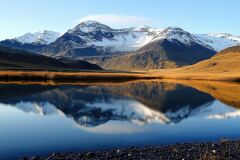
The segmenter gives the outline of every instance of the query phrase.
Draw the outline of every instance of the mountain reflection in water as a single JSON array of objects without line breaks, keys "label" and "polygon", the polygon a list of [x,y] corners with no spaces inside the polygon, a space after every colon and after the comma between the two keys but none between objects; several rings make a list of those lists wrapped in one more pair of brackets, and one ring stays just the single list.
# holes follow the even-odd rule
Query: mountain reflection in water
[{"label": "mountain reflection in water", "polygon": [[162,123],[164,124],[177,123],[191,116],[203,114],[213,118],[216,117],[225,117],[221,114],[230,114],[236,110],[228,106],[222,109],[216,108],[211,108],[211,104],[216,100],[213,97],[206,93],[199,91],[196,89],[172,83],[167,83],[155,81],[142,81],[138,82],[130,82],[119,85],[100,85],[67,85],[53,86],[31,85],[16,85],[12,84],[0,86],[0,99],[1,103],[13,107],[15,107],[25,112],[31,112],[42,115],[61,114],[73,119],[79,126],[92,127],[100,125],[110,121],[126,121],[139,124],[152,123]]},{"label": "mountain reflection in water", "polygon": [[10,82],[0,84],[0,159],[15,159],[18,157],[26,155],[44,155],[53,152],[74,152],[117,148],[133,146],[145,146],[162,145],[185,142],[218,140],[221,138],[230,138],[228,139],[240,138],[240,131],[239,127],[240,117],[240,85],[235,83],[210,82],[198,81],[171,81],[164,82],[156,80],[157,81],[137,81],[121,83],[105,83],[51,84],[47,83],[40,84],[36,83],[20,84]]}]

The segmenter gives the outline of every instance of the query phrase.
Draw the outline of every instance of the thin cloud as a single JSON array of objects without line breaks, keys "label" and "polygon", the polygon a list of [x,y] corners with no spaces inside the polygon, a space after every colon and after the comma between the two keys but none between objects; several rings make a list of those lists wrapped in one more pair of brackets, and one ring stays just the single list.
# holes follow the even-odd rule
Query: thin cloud
[{"label": "thin cloud", "polygon": [[152,24],[154,20],[150,18],[135,16],[118,15],[116,14],[96,14],[94,15],[89,15],[81,18],[76,22],[83,22],[88,20],[92,20],[97,21],[110,26],[115,27],[130,27],[135,26],[150,25]]}]

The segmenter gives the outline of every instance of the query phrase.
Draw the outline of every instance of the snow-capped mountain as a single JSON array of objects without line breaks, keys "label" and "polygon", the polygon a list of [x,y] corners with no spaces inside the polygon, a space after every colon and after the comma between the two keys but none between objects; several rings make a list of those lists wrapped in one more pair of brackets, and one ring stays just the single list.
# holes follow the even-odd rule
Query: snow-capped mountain
[{"label": "snow-capped mountain", "polygon": [[[179,66],[192,64],[209,58],[217,52],[213,48],[205,44],[192,34],[177,27],[170,27],[163,29],[156,29],[146,26],[135,28],[115,29],[95,21],[88,21],[81,23],[72,29],[69,30],[54,42],[43,48],[42,53],[47,56],[56,57],[62,56],[77,59],[87,58],[87,61],[100,65],[106,69],[135,70],[170,68]],[[127,57],[122,57],[122,55],[126,55],[130,55]],[[128,59],[132,55],[133,53],[133,59]],[[122,66],[125,62],[129,63]],[[93,58],[101,58],[99,59],[91,59]],[[140,54],[134,54],[136,53],[142,53]]]},{"label": "snow-capped mountain", "polygon": [[235,36],[230,34],[222,33],[220,34],[195,34],[195,35],[199,40],[200,41],[204,44],[206,44],[210,46],[216,50],[216,51],[220,51],[226,48],[238,45],[240,45],[240,36]]},{"label": "snow-capped mountain", "polygon": [[[86,21],[88,22],[83,22],[78,25],[72,29],[69,30],[55,41],[55,42],[46,47],[43,52],[48,55],[54,56],[59,54],[64,56],[66,54],[73,54],[69,57],[74,57],[74,55],[78,57],[80,55],[84,56],[88,55],[89,47],[93,55],[106,55],[113,54],[119,52],[126,52],[135,51],[149,42],[154,37],[153,33],[149,31],[152,29],[146,27],[142,28],[135,28],[117,29],[113,29],[103,24],[99,23],[95,21]],[[85,53],[79,53],[83,51]],[[68,51],[71,50],[71,53]]]},{"label": "snow-capped mountain", "polygon": [[58,39],[52,44],[46,47],[43,52],[48,55],[54,56],[56,55],[77,57],[86,56],[91,56],[84,52],[91,50],[93,56],[106,55],[110,55],[115,53],[124,52],[134,52],[138,50],[146,45],[155,41],[164,40],[174,41],[178,41],[185,45],[191,45],[191,43],[196,43],[205,47],[218,51],[227,47],[239,44],[240,38],[236,36],[224,34],[192,34],[180,28],[176,27],[170,27],[162,29],[155,29],[148,26],[144,26],[136,28],[114,29],[108,26],[95,21],[87,21],[79,24],[74,28],[69,30]]},{"label": "snow-capped mountain", "polygon": [[112,49],[112,51],[135,51],[147,44],[156,40],[163,39],[170,39],[168,40],[176,39],[182,42],[187,43],[195,39],[189,35],[191,34],[179,28],[170,27],[165,29],[160,30],[152,28],[148,26],[144,26],[136,28],[113,29],[105,25],[95,21],[87,21],[81,23],[74,28],[70,30],[66,33],[76,35],[82,39],[85,46],[93,46],[107,48]]},{"label": "snow-capped mountain", "polygon": [[22,36],[12,39],[5,39],[7,40],[0,41],[0,46],[7,47],[24,50],[35,53],[40,53],[43,48],[47,45],[55,41],[61,34],[57,32],[49,31],[46,30],[44,31],[33,33],[27,33]]},{"label": "snow-capped mountain", "polygon": [[[71,49],[81,49],[88,47],[94,47],[98,51],[106,54],[110,54],[118,52],[133,52],[150,43],[159,40],[167,39],[168,40],[177,40],[185,44],[190,45],[190,42],[197,42],[202,44],[195,36],[179,28],[170,27],[163,29],[155,29],[148,26],[145,26],[137,28],[113,29],[105,25],[95,21],[87,21],[81,23],[74,28],[69,30],[61,37],[54,43],[46,48],[44,52],[65,53],[69,51],[69,46],[71,43]],[[62,46],[60,50],[52,48],[63,44],[67,45],[65,50]]]},{"label": "snow-capped mountain", "polygon": [[43,31],[32,33],[27,33],[19,37],[18,37],[14,39],[22,43],[37,43],[45,45],[43,44],[49,44],[55,41],[61,34],[57,32],[45,30]]},{"label": "snow-capped mountain", "polygon": [[170,27],[162,29],[157,29],[147,26],[118,29],[114,29],[96,21],[87,21],[79,24],[62,35],[58,33],[50,31],[46,31],[33,33],[28,33],[20,37],[10,40],[1,41],[0,46],[10,47],[19,49],[23,49],[31,52],[40,53],[52,57],[65,57],[77,59],[83,59],[99,65],[105,69],[128,70],[138,70],[155,69],[170,68],[193,64],[211,57],[219,51],[226,48],[240,44],[240,37],[228,34],[193,34],[177,27]]},{"label": "snow-capped mountain", "polygon": [[180,28],[176,27],[170,27],[162,29],[155,29],[148,26],[144,26],[136,28],[117,29],[113,29],[105,25],[95,21],[87,21],[81,23],[74,28],[68,31],[67,33],[76,35],[83,39],[86,45],[93,45],[99,47],[111,48],[117,51],[135,51],[140,48],[149,43],[154,41],[164,39],[173,40],[177,40],[185,44],[189,44],[192,42],[196,42],[200,44],[205,46],[210,47],[217,51],[240,43],[240,37],[227,34],[192,34]]},{"label": "snow-capped mountain", "polygon": [[[170,27],[162,29],[156,29],[148,26],[136,27],[120,29],[114,29],[106,25],[100,23],[96,21],[87,21],[79,24],[72,29],[68,30],[65,34],[61,35],[60,33],[52,31],[44,31],[32,33],[27,33],[22,36],[10,40],[15,41],[24,44],[33,44],[49,45],[44,50],[43,52],[51,55],[68,53],[69,55],[69,50],[82,49],[88,47],[94,47],[96,52],[102,52],[98,54],[111,54],[117,52],[133,52],[148,44],[158,40],[166,40],[166,39],[171,41],[176,40],[184,44],[189,45],[193,42],[215,50],[215,51],[219,51],[228,47],[240,44],[240,37],[228,34],[192,34],[180,28],[176,27]],[[49,44],[55,41],[54,45],[50,45]],[[80,51],[76,51],[79,53]]]}]

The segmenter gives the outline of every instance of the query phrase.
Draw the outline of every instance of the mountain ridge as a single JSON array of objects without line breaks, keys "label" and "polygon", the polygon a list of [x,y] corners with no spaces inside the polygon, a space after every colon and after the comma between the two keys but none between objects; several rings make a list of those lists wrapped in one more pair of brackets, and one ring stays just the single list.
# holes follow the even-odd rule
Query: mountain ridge
[{"label": "mountain ridge", "polygon": [[32,33],[27,33],[19,37],[18,37],[14,39],[22,43],[36,43],[43,44],[47,45],[53,42],[59,37],[60,37],[61,33],[56,32],[47,30],[45,30],[41,31]]},{"label": "mountain ridge", "polygon": [[[240,44],[240,37],[236,36],[226,33],[221,33],[199,34],[193,34],[186,31],[178,27],[168,27],[160,29],[156,29],[148,26],[135,27],[119,29],[114,29],[104,24],[100,23],[96,21],[86,21],[80,23],[73,28],[68,30],[65,34],[67,33],[67,35],[72,34],[77,35],[78,38],[81,38],[82,44],[85,44],[82,42],[89,43],[88,46],[95,45],[101,47],[109,45],[104,43],[113,43],[112,45],[115,50],[120,52],[123,51],[134,51],[155,40],[158,38],[162,39],[166,38],[169,40],[176,39],[182,42],[186,42],[190,39],[194,40],[199,43],[212,48],[216,51],[219,51],[228,47],[234,46]],[[6,39],[12,41],[14,40],[21,43],[27,44],[36,43],[44,45],[48,45],[56,40],[60,37],[64,35],[56,32],[46,30],[39,32],[31,33],[27,33],[22,36],[12,39]],[[178,31],[182,36],[177,37]],[[185,38],[186,34],[187,36],[191,35],[191,37]],[[39,50],[39,52],[45,52],[46,50],[45,48],[44,51]],[[116,40],[111,42],[105,40]],[[131,37],[133,35],[132,39],[126,39]],[[125,42],[129,43],[123,45]],[[111,48],[111,44],[109,44],[110,48]],[[116,37],[120,35],[121,37]],[[0,42],[7,41],[4,40]],[[130,40],[131,42],[126,42]],[[75,40],[69,39],[73,41]],[[119,44],[119,46],[115,45]],[[42,36],[45,35],[46,37]],[[92,33],[95,32],[95,34]]]},{"label": "mountain ridge", "polygon": [[[56,35],[56,40],[50,43],[40,44],[42,43],[25,43],[19,42],[15,39],[8,41],[4,41],[0,42],[0,45],[13,47],[14,48],[23,49],[54,58],[59,57],[64,57],[74,59],[81,59],[99,65],[105,69],[124,70],[143,70],[154,69],[173,68],[196,63],[203,60],[211,58],[218,51],[227,47],[238,45],[240,44],[240,37],[227,34],[193,34],[177,27],[169,27],[162,29],[155,29],[147,26],[118,29],[114,29],[104,24],[94,21],[85,21],[87,22],[82,22],[57,38]],[[26,40],[27,35],[25,35],[22,41],[27,42],[32,42],[30,35],[30,40]]]},{"label": "mountain ridge", "polygon": [[11,39],[6,39],[2,41],[0,41],[0,46],[5,47],[11,47],[11,48],[24,50],[35,53],[40,53],[42,49],[48,45],[49,44],[55,41],[61,34],[57,32],[46,30],[41,31],[32,33],[30,33],[30,32],[23,35],[22,36]]}]

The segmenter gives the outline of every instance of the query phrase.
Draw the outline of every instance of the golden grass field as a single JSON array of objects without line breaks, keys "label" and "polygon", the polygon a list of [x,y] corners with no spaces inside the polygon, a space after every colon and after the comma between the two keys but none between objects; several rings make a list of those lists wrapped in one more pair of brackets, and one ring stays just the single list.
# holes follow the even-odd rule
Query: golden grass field
[{"label": "golden grass field", "polygon": [[204,80],[225,81],[232,81],[239,82],[240,80],[240,52],[236,51],[231,51],[231,50],[227,52],[225,51],[221,52],[211,58],[207,60],[202,61],[196,64],[184,67],[177,68],[175,69],[155,70],[149,71],[149,74],[153,75],[156,77],[170,79],[181,79],[200,80]]},{"label": "golden grass field", "polygon": [[37,81],[46,80],[65,80],[63,81],[71,80],[82,81],[86,80],[91,81],[120,81],[127,80],[144,79],[148,79],[152,78],[152,77],[144,73],[139,72],[139,73],[118,72],[102,72],[104,71],[98,72],[100,71],[92,72],[94,71],[88,72],[68,71],[67,72],[61,71],[21,71],[17,70],[17,71],[12,70],[10,71],[6,70],[4,71],[0,71],[0,79],[3,80],[33,80]]}]

